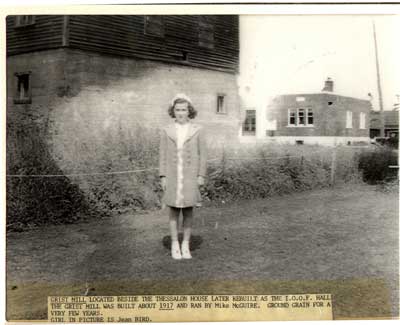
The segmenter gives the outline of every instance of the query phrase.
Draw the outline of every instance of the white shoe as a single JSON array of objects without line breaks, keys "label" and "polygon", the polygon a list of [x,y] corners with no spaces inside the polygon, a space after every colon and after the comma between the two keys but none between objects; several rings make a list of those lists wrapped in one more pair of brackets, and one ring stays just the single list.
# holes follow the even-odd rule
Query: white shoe
[{"label": "white shoe", "polygon": [[182,258],[186,259],[190,259],[192,258],[189,247],[189,241],[182,241],[182,249],[181,247],[182,254]]},{"label": "white shoe", "polygon": [[180,249],[179,242],[177,241],[173,241],[171,245],[171,254],[173,259],[178,259],[176,260],[182,259],[182,257]]}]

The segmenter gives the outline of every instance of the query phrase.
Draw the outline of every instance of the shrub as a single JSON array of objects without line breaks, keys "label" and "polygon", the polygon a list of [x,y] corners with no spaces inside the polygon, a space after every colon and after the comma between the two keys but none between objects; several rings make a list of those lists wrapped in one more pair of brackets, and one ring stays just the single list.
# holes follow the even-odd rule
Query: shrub
[{"label": "shrub", "polygon": [[[224,148],[219,161],[210,164],[208,182],[203,193],[208,200],[222,200],[227,201],[237,199],[247,199],[260,198],[287,193],[325,187],[330,185],[331,158],[333,149],[317,146],[301,146],[265,144],[254,146],[244,146],[233,148]],[[354,167],[340,174],[340,180],[345,182],[358,179],[358,172]],[[355,162],[351,159],[348,164],[350,165]],[[348,176],[356,170],[356,175]]]},{"label": "shrub", "polygon": [[[7,230],[14,230],[19,231],[29,227],[49,223],[53,224],[73,222],[99,212],[92,208],[86,197],[77,184],[73,184],[72,180],[65,177],[37,177],[33,178],[23,177],[7,177],[6,184],[6,198]],[[40,132],[33,122],[25,125],[21,123],[7,124],[7,175],[62,175],[62,172],[52,158]]]},{"label": "shrub", "polygon": [[[66,174],[75,173],[84,170],[98,174],[91,176],[77,178],[73,180],[100,210],[115,213],[121,213],[132,210],[134,211],[145,210],[160,206],[161,188],[159,183],[158,170],[151,170],[158,166],[158,152],[159,136],[157,130],[143,128],[137,125],[128,130],[119,127],[117,132],[108,132],[97,142],[93,139],[87,138],[77,146],[71,148],[71,158],[63,162],[63,169]],[[115,173],[145,169],[151,169],[146,171],[133,173]],[[83,155],[81,151],[82,146],[86,147]]]},{"label": "shrub", "polygon": [[[65,174],[96,173],[92,175],[72,176],[61,178],[7,180],[7,202],[8,222],[18,222],[35,224],[68,222],[77,220],[82,215],[106,215],[159,208],[162,194],[159,182],[158,171],[158,157],[159,133],[157,129],[147,129],[138,125],[128,128],[112,128],[99,136],[86,135],[79,137],[79,141],[63,142],[61,147],[49,154],[38,134],[28,135],[38,141],[29,148],[18,142],[17,148],[7,147],[9,173],[44,174]],[[331,186],[332,148],[317,146],[304,146],[271,144],[237,144],[223,147],[224,148],[209,146],[209,158],[207,183],[202,190],[205,201],[213,201],[262,198],[287,193]],[[335,182],[351,182],[360,180],[359,166],[359,152],[340,147],[337,151],[335,174]],[[113,173],[121,171],[139,170],[150,169],[142,172],[132,173]],[[367,160],[363,158],[360,166],[365,169],[364,165]],[[8,156],[17,151],[21,156]],[[368,156],[372,167],[373,156]],[[19,138],[14,134],[11,139]],[[37,166],[33,170],[28,166]]]},{"label": "shrub", "polygon": [[368,183],[372,184],[376,184],[383,181],[387,181],[389,179],[395,178],[397,174],[397,169],[391,168],[388,166],[393,165],[398,165],[397,158],[397,152],[389,147],[385,146],[378,146],[373,149],[366,151],[362,152],[359,161],[358,167],[362,172],[363,180]]}]

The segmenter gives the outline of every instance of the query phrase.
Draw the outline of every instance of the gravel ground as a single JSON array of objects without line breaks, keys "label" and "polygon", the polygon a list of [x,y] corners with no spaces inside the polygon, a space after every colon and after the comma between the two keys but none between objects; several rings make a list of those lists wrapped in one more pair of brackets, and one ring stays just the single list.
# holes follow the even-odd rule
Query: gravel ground
[{"label": "gravel ground", "polygon": [[87,223],[53,226],[7,235],[7,320],[47,319],[46,295],[81,295],[86,293],[94,295],[161,294],[261,294],[332,293],[334,302],[333,309],[335,319],[369,318],[399,318],[399,260],[398,192],[385,193],[367,185],[348,185],[331,189],[317,190],[259,200],[242,201],[231,204],[216,204],[197,209],[193,234],[194,241],[193,260],[173,261],[166,246],[168,231],[166,211],[154,211],[143,214],[126,214]]}]

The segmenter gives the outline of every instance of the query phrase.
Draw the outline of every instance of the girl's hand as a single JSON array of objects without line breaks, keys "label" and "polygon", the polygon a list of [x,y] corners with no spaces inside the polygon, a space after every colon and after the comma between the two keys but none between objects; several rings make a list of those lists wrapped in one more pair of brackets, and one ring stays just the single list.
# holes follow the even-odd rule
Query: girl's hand
[{"label": "girl's hand", "polygon": [[202,176],[198,176],[197,181],[199,186],[203,186],[204,184],[204,177]]},{"label": "girl's hand", "polygon": [[163,191],[166,191],[166,186],[167,184],[166,177],[161,177],[161,186]]}]

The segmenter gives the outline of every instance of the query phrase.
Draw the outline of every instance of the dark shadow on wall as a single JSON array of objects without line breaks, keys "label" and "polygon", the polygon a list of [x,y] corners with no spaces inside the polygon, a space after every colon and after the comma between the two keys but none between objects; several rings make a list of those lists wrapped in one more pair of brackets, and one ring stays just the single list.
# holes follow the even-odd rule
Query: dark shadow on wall
[{"label": "dark shadow on wall", "polygon": [[36,226],[51,224],[65,224],[87,219],[92,216],[102,216],[85,197],[77,185],[73,184],[67,177],[13,177],[9,175],[62,175],[63,173],[51,157],[45,141],[45,131],[40,129],[40,123],[27,116],[19,116],[7,114],[6,163],[7,172],[6,185],[6,195],[7,231],[23,231]]}]

